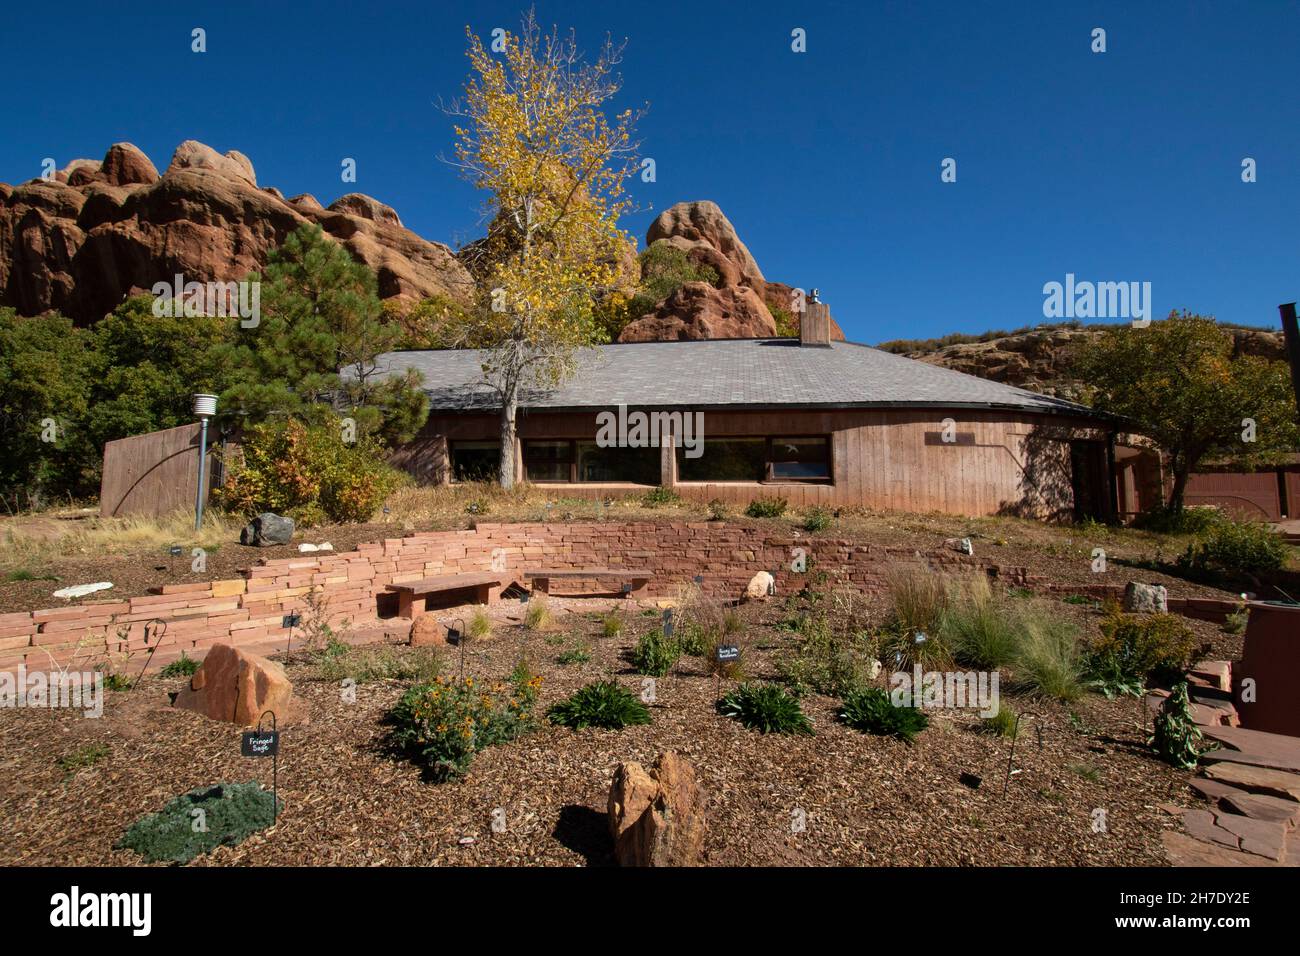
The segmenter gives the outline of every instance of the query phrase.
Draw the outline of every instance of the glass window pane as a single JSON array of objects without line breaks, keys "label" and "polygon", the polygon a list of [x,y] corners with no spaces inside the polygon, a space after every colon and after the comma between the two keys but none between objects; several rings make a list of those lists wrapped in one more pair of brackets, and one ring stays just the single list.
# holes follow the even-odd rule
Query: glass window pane
[{"label": "glass window pane", "polygon": [[676,449],[679,481],[762,481],[765,477],[765,463],[766,441],[761,438],[736,438],[732,439],[704,439],[702,455],[694,458],[685,456],[686,448],[680,447]]},{"label": "glass window pane", "polygon": [[479,441],[456,441],[451,444],[452,477],[454,481],[489,481],[495,479],[499,469],[500,447],[499,442]]},{"label": "glass window pane", "polygon": [[773,438],[772,443],[772,478],[777,479],[828,479],[830,475],[828,440],[824,437],[800,437],[796,438]]},{"label": "glass window pane", "polygon": [[531,481],[551,481],[568,482],[571,478],[570,463],[572,459],[572,443],[567,440],[526,441],[523,447],[526,478]]},{"label": "glass window pane", "polygon": [[659,485],[661,452],[658,447],[600,447],[593,441],[578,441],[577,449],[578,482],[628,482],[650,485]]}]

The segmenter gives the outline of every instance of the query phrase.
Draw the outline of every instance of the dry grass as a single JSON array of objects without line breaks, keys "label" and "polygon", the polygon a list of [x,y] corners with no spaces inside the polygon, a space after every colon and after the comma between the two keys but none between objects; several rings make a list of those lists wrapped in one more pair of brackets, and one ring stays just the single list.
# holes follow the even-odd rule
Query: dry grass
[{"label": "dry grass", "polygon": [[243,522],[214,510],[206,510],[202,528],[195,532],[193,511],[180,510],[158,517],[134,515],[108,519],[81,511],[22,516],[0,523],[0,571],[41,567],[63,558],[100,554],[107,555],[155,551],[174,545],[182,546],[187,562],[191,548],[200,547],[213,551],[237,536]]}]

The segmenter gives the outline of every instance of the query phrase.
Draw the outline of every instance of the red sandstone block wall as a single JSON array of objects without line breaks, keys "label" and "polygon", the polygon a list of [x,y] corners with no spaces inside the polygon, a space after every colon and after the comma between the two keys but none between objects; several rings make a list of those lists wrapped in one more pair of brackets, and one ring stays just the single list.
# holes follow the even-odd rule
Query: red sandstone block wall
[{"label": "red sandstone block wall", "polygon": [[840,539],[779,536],[761,527],[709,522],[571,524],[480,524],[473,530],[418,533],[362,545],[352,552],[305,555],[261,562],[236,579],[163,586],[158,594],[0,615],[0,669],[103,660],[107,655],[140,654],[153,647],[163,650],[202,649],[215,641],[249,644],[290,637],[282,616],[294,612],[310,618],[309,594],[318,593],[328,623],[375,621],[378,599],[388,585],[446,573],[491,570],[496,555],[507,571],[593,567],[623,568],[652,571],[651,596],[669,596],[698,574],[706,594],[736,597],[754,573],[763,569],[775,574],[779,593],[799,588],[807,578],[791,570],[795,547],[805,549],[810,571],[833,571],[835,580],[867,590],[881,589],[887,569],[901,563],[923,563],[936,570],[983,568],[1008,583],[1031,587],[1043,581],[1023,568],[998,568],[952,551],[921,552],[859,544]]}]

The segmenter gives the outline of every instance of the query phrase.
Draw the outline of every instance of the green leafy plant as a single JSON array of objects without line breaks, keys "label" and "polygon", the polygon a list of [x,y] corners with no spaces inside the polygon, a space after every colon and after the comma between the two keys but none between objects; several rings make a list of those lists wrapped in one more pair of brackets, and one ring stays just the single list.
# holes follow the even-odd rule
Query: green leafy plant
[{"label": "green leafy plant", "polygon": [[[199,787],[171,800],[160,811],[137,820],[115,844],[115,848],[134,850],[148,862],[169,862],[183,864],[221,845],[235,846],[252,834],[272,825],[275,813],[275,797],[254,781],[236,784],[220,783],[210,787]],[[203,828],[196,827],[196,820],[202,818]]]},{"label": "green leafy plant", "polygon": [[830,696],[841,696],[867,682],[871,676],[872,653],[870,643],[860,636],[837,632],[823,614],[801,617],[798,627],[798,643],[793,649],[778,657],[776,664],[778,674],[798,693],[814,692]]},{"label": "green leafy plant", "polygon": [[441,668],[441,661],[436,649],[430,647],[398,648],[391,645],[353,646],[341,642],[327,647],[317,660],[317,670],[322,679],[334,682],[350,679],[360,684],[384,680],[406,680],[429,681],[437,676]]},{"label": "green leafy plant", "polygon": [[810,720],[802,711],[799,699],[778,684],[746,682],[720,699],[717,704],[718,712],[724,716],[737,720],[745,726],[763,733],[776,733],[794,735],[813,735],[813,728]]},{"label": "green leafy plant", "polygon": [[750,501],[745,510],[747,516],[753,518],[774,518],[782,516],[787,509],[788,505],[787,499],[780,497],[757,497]]},{"label": "green leafy plant", "polygon": [[731,508],[724,500],[714,498],[708,502],[709,520],[714,521],[723,521],[728,519],[731,515]]},{"label": "green leafy plant", "polygon": [[1268,525],[1261,522],[1241,521],[1224,516],[1218,519],[1191,544],[1177,562],[1182,567],[1193,570],[1216,570],[1232,573],[1258,574],[1276,571],[1286,565],[1287,547],[1283,538]]},{"label": "green leafy plant", "polygon": [[1163,705],[1154,722],[1154,732],[1148,743],[1164,761],[1178,768],[1188,770],[1195,769],[1204,750],[1200,746],[1203,736],[1191,716],[1191,706],[1186,682],[1182,681],[1175,686]]},{"label": "green leafy plant", "polygon": [[920,709],[907,706],[895,706],[887,692],[877,687],[864,687],[852,691],[844,697],[840,717],[842,721],[857,730],[882,736],[894,737],[912,743],[916,735],[928,726],[928,718]]},{"label": "green leafy plant", "polygon": [[623,616],[615,611],[611,611],[604,614],[601,619],[601,623],[602,633],[605,638],[615,638],[621,634],[624,626]]},{"label": "green leafy plant", "polygon": [[655,629],[642,636],[631,652],[631,662],[639,674],[655,677],[664,677],[681,656],[681,649],[675,640],[665,637],[661,629]]},{"label": "green leafy plant", "polygon": [[1237,635],[1243,634],[1247,628],[1249,620],[1249,609],[1244,605],[1227,615],[1221,629],[1228,634]]},{"label": "green leafy plant", "polygon": [[804,512],[804,530],[815,533],[826,529],[832,526],[834,519],[833,513],[826,509],[815,505]]},{"label": "green leafy plant", "polygon": [[526,664],[520,664],[506,681],[486,684],[471,677],[453,680],[439,676],[432,681],[418,684],[406,692],[386,717],[391,727],[388,739],[392,746],[422,765],[434,781],[445,781],[461,777],[467,772],[475,754],[485,748],[512,740],[534,728],[533,710],[542,678],[531,674]]},{"label": "green leafy plant", "polygon": [[69,777],[81,769],[93,766],[110,755],[110,748],[104,743],[93,743],[79,747],[71,753],[59,758],[58,765]]},{"label": "green leafy plant", "polygon": [[173,678],[181,676],[192,676],[200,666],[200,662],[191,658],[183,650],[180,658],[167,664],[160,672],[163,678]]},{"label": "green leafy plant", "polygon": [[1004,701],[1000,701],[997,713],[990,717],[983,718],[979,728],[982,733],[1009,738],[1014,736],[1018,713]]},{"label": "green leafy plant", "polygon": [[557,656],[557,663],[563,666],[585,663],[589,662],[591,658],[589,651],[584,647],[579,646],[567,649]]},{"label": "green leafy plant", "polygon": [[680,496],[672,489],[662,486],[658,486],[644,494],[642,498],[642,505],[648,508],[654,508],[666,505],[673,505],[680,502]]},{"label": "green leafy plant", "polygon": [[1092,646],[1091,655],[1095,669],[1102,673],[1112,671],[1144,683],[1170,681],[1180,679],[1195,661],[1200,643],[1195,633],[1177,614],[1125,614],[1114,601],[1107,603],[1100,626],[1101,638]]},{"label": "green leafy plant", "polygon": [[650,712],[637,697],[613,681],[602,681],[586,685],[568,698],[552,706],[547,713],[550,722],[575,729],[594,727],[609,729],[620,729],[626,726],[651,723]]}]

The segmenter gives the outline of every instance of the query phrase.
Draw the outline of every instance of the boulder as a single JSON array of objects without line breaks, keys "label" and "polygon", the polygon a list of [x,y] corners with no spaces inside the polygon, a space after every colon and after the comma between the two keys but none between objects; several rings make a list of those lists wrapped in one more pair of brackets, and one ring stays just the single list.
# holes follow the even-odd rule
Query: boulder
[{"label": "boulder", "polygon": [[0,184],[0,304],[32,316],[54,308],[83,326],[97,321],[131,295],[182,273],[187,281],[237,281],[264,269],[270,254],[294,229],[313,222],[376,272],[381,298],[411,302],[438,295],[464,304],[473,295],[473,281],[446,245],[426,241],[403,227],[392,208],[360,194],[345,197],[328,210],[306,194],[287,199],[273,187],[258,189],[252,162],[234,149],[223,155],[200,142],[181,143],[162,178],[147,157],[128,142],[112,145],[102,163],[78,159],[59,172],[52,183],[39,179],[15,188]]},{"label": "boulder", "polygon": [[944,546],[949,549],[965,555],[969,555],[973,556],[973,545],[971,539],[967,538],[949,538],[944,540]]},{"label": "boulder", "polygon": [[280,664],[243,651],[229,644],[217,643],[211,647],[197,671],[192,675],[189,685],[175,697],[174,706],[193,711],[213,719],[225,721],[244,726],[255,726],[266,710],[274,711],[279,725],[291,720],[297,715],[292,695],[292,685]]},{"label": "boulder", "polygon": [[624,866],[676,867],[697,865],[701,862],[705,832],[704,797],[692,765],[673,752],[660,753],[648,772],[637,762],[621,762],[615,771],[608,799],[608,818],[617,861]]},{"label": "boulder", "polygon": [[767,600],[774,591],[775,580],[772,574],[766,571],[758,571],[751,579],[746,587],[745,600]]},{"label": "boulder", "polygon": [[120,186],[132,184],[151,184],[158,181],[159,173],[146,155],[131,143],[117,143],[110,147],[102,163],[102,171],[106,182],[112,185]]},{"label": "boulder", "polygon": [[757,338],[774,337],[777,331],[773,317],[761,298],[748,286],[715,287],[703,282],[688,282],[674,291],[649,314],[628,324],[619,335],[619,342],[640,342],[735,338]]},{"label": "boulder", "polygon": [[288,544],[291,540],[295,529],[294,519],[268,512],[257,516],[241,531],[240,544],[266,547]]},{"label": "boulder", "polygon": [[687,252],[688,256],[695,258],[693,251],[702,248],[717,250],[720,260],[708,262],[719,270],[724,285],[743,284],[760,291],[766,281],[756,261],[718,205],[710,201],[692,201],[677,203],[660,214],[646,232],[646,246],[660,240],[665,240]]},{"label": "boulder", "polygon": [[447,645],[447,627],[442,624],[431,614],[423,614],[415,617],[410,629],[409,636],[410,646],[414,647],[435,645],[442,646]]},{"label": "boulder", "polygon": [[1123,600],[1124,611],[1132,613],[1167,613],[1167,589],[1161,585],[1152,585],[1135,582],[1129,582],[1125,588]]}]

